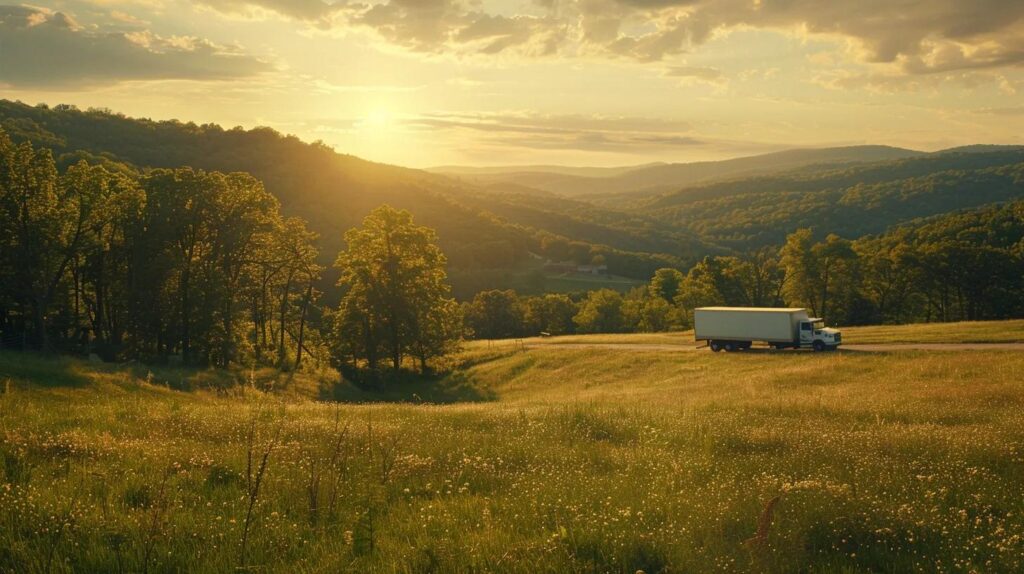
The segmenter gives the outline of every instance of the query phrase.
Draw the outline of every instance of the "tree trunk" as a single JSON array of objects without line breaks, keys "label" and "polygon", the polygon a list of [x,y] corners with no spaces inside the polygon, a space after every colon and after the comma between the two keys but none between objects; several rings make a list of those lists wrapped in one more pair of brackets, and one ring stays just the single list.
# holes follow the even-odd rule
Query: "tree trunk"
[{"label": "tree trunk", "polygon": [[33,305],[33,314],[34,324],[38,337],[37,342],[39,350],[45,353],[49,353],[51,351],[49,339],[45,323],[46,308],[49,304],[44,300],[37,299]]},{"label": "tree trunk", "polygon": [[190,316],[189,312],[190,284],[190,264],[187,264],[182,273],[180,288],[181,292],[180,297],[181,344],[182,363],[189,363],[190,349]]},{"label": "tree trunk", "polygon": [[375,370],[377,367],[377,351],[375,339],[371,331],[369,319],[363,316],[363,329],[365,341],[366,358],[367,360],[368,366],[371,370]]},{"label": "tree trunk", "polygon": [[284,368],[286,357],[285,340],[285,331],[288,303],[288,297],[293,279],[294,272],[290,270],[282,293],[280,307],[280,318],[279,322],[280,326],[278,356],[278,366]]},{"label": "tree trunk", "polygon": [[311,300],[313,287],[312,279],[311,279],[306,292],[300,317],[299,329],[295,362],[293,370],[297,371],[300,366],[302,357],[304,336],[304,329],[309,305]]},{"label": "tree trunk", "polygon": [[228,295],[224,305],[222,323],[224,330],[224,337],[222,345],[221,367],[227,368],[233,358],[233,337],[232,333],[233,313],[233,300],[231,295]]},{"label": "tree trunk", "polygon": [[254,296],[251,301],[251,319],[253,327],[252,340],[255,356],[257,363],[261,362],[262,356],[262,348],[259,339],[259,332],[260,328],[259,323],[259,309],[258,298]]},{"label": "tree trunk", "polygon": [[828,296],[829,284],[829,263],[826,258],[824,269],[821,298],[820,311],[820,317],[824,320],[826,317],[826,308]]},{"label": "tree trunk", "polygon": [[98,257],[96,277],[94,283],[96,316],[94,320],[94,330],[93,334],[96,341],[102,345],[107,339],[108,324],[106,312],[106,307],[107,303],[105,291],[105,263],[102,251]]},{"label": "tree trunk", "polygon": [[401,364],[401,359],[402,357],[400,343],[396,340],[393,345],[392,356],[393,370],[397,372],[400,368]]}]

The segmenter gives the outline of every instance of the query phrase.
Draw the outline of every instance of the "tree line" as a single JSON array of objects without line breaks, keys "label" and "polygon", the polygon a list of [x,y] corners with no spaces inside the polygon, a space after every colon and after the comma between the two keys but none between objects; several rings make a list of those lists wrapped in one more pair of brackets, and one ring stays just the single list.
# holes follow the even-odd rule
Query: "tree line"
[{"label": "tree line", "polygon": [[177,356],[183,363],[225,365],[245,357],[276,364],[300,363],[312,305],[316,296],[313,285],[322,270],[316,263],[315,237],[300,219],[281,217],[277,200],[248,174],[159,169],[142,174],[128,174],[81,161],[58,173],[51,151],[24,143],[16,146],[0,131],[0,291],[0,329],[4,346],[94,353],[107,360],[126,358],[162,360]]},{"label": "tree line", "polygon": [[834,325],[889,324],[920,322],[1001,319],[1024,316],[1024,200],[912,222],[881,235],[849,240],[830,234],[818,241],[810,227],[789,234],[781,248],[766,247],[746,255],[708,256],[684,273],[671,267],[657,270],[648,284],[623,294],[607,289],[584,294],[522,297],[511,291],[484,291],[464,306],[465,322],[472,337],[495,338],[582,333],[650,332],[688,329],[692,325],[693,309],[703,306],[803,307]]},{"label": "tree line", "polygon": [[250,174],[181,169],[153,169],[142,174],[79,162],[59,171],[49,149],[14,143],[0,130],[0,347],[96,355],[102,359],[224,366],[239,364],[300,368],[304,357],[377,366],[385,357],[396,370],[411,356],[426,370],[431,359],[447,353],[462,336],[457,304],[449,295],[444,259],[431,230],[413,225],[410,213],[382,206],[367,216],[363,226],[346,233],[347,248],[339,254],[341,305],[336,309],[321,308],[317,286],[324,268],[318,264],[317,237],[300,218],[282,216],[277,200]]}]

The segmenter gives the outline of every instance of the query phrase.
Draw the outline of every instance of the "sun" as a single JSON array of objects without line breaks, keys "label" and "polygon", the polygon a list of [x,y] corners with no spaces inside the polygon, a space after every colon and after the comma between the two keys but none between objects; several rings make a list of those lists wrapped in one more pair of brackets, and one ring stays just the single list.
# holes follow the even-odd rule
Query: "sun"
[{"label": "sun", "polygon": [[366,114],[360,122],[362,127],[378,130],[382,130],[391,126],[394,120],[394,116],[389,110],[379,108],[372,110]]}]

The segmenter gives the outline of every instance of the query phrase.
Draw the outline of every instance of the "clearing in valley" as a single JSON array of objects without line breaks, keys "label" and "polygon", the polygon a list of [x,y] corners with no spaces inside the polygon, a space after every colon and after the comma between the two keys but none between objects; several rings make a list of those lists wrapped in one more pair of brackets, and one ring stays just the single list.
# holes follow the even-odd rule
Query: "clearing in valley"
[{"label": "clearing in valley", "polygon": [[[219,572],[241,567],[274,571],[536,571],[659,572],[757,571],[790,572],[1020,571],[1024,565],[1024,353],[1012,351],[718,354],[663,351],[638,353],[622,348],[474,344],[461,354],[455,372],[432,382],[405,382],[385,392],[362,391],[308,378],[278,381],[279,392],[171,390],[210,380],[209,372],[137,370],[0,353],[0,572],[102,571]],[[395,403],[331,404],[306,399],[317,392],[360,401],[404,399]],[[267,382],[255,371],[253,385]]]}]

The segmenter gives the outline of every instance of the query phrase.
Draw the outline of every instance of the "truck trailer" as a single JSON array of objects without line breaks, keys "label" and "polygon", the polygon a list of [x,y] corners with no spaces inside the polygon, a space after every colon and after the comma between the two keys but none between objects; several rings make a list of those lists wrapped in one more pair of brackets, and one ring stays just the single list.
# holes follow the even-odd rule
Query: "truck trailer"
[{"label": "truck trailer", "polygon": [[806,309],[800,308],[709,307],[703,307],[694,310],[694,332],[696,341],[707,341],[712,351],[735,351],[749,349],[755,341],[765,342],[774,349],[796,348],[810,348],[816,351],[834,350],[841,344],[841,334],[839,330],[825,327],[822,319],[809,317]]}]

